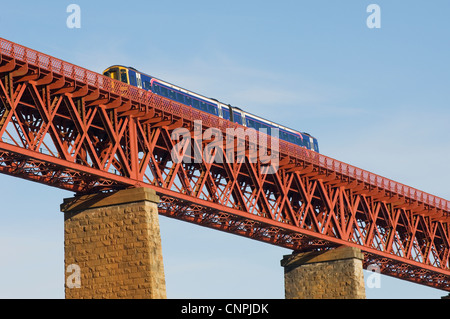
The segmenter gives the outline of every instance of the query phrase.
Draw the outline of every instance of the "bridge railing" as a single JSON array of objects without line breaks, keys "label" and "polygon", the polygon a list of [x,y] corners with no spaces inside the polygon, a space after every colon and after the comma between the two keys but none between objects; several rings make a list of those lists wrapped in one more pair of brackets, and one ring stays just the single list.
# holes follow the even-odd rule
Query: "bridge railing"
[{"label": "bridge railing", "polygon": [[[0,49],[2,54],[48,71],[71,79],[147,105],[151,105],[157,108],[188,119],[201,119],[204,125],[224,130],[229,127],[238,128],[238,124],[234,123],[181,104],[166,99],[151,92],[145,91],[86,69],[23,46],[4,39],[0,37]],[[450,210],[450,202],[446,200],[359,168],[281,140],[279,142],[280,152],[332,171],[386,190],[442,210],[448,214]]]}]

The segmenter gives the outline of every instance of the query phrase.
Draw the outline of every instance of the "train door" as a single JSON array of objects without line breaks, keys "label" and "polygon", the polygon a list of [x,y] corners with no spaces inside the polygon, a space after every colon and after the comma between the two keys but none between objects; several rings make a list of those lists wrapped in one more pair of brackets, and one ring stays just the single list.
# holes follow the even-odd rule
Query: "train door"
[{"label": "train door", "polygon": [[120,80],[121,82],[129,84],[129,80],[127,74],[127,70],[123,68],[120,68]]},{"label": "train door", "polygon": [[222,118],[226,120],[230,120],[230,107],[226,105],[222,105],[221,107],[222,111]]},{"label": "train door", "polygon": [[132,70],[128,70],[129,82],[129,84],[133,86],[137,86],[136,73],[136,72]]},{"label": "train door", "polygon": [[238,124],[242,125],[242,118],[241,114],[242,114],[241,112],[236,110],[237,109],[233,109],[232,112],[232,118],[233,122],[237,123]]},{"label": "train door", "polygon": [[140,73],[136,73],[136,75],[137,87],[142,89],[142,82],[141,75]]}]

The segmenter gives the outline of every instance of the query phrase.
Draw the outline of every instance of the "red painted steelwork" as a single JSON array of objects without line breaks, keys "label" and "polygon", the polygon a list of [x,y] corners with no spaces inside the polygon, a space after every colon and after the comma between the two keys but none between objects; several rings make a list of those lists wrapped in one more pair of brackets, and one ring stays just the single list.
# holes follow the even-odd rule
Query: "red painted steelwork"
[{"label": "red painted steelwork", "polygon": [[[449,255],[450,251],[449,201],[426,193],[320,154],[280,141],[280,167],[274,174],[266,174],[260,161],[253,163],[249,158],[248,144],[242,140],[236,141],[235,150],[244,150],[245,160],[220,163],[172,162],[171,152],[176,142],[170,137],[174,129],[183,127],[195,135],[194,120],[202,120],[203,129],[216,128],[225,134],[226,127],[238,129],[239,125],[177,103],[0,38],[0,172],[80,193],[88,193],[140,186],[154,188],[161,197],[160,214],[295,250],[326,249],[341,245],[355,246],[365,252],[365,265],[377,263],[385,274],[450,291]],[[189,147],[202,149],[205,143],[195,138]]]}]

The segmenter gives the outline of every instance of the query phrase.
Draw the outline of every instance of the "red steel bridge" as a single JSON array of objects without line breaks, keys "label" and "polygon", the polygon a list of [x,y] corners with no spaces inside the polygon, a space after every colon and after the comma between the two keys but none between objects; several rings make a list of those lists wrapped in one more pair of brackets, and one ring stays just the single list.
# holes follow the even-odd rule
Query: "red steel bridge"
[{"label": "red steel bridge", "polygon": [[[344,245],[358,247],[365,253],[364,267],[376,263],[383,274],[450,291],[450,202],[353,166],[280,140],[279,145],[279,167],[274,174],[266,172],[261,161],[251,161],[248,141],[238,136],[233,147],[244,154],[243,160],[217,162],[173,161],[170,155],[175,143],[170,134],[177,128],[187,128],[195,138],[195,120],[202,120],[202,129],[215,128],[225,133],[226,128],[239,129],[239,125],[175,102],[0,38],[0,172],[82,194],[109,191],[138,186],[153,188],[160,197],[159,214],[258,240],[297,251],[318,250]],[[195,139],[189,147],[202,149],[206,141]]]}]

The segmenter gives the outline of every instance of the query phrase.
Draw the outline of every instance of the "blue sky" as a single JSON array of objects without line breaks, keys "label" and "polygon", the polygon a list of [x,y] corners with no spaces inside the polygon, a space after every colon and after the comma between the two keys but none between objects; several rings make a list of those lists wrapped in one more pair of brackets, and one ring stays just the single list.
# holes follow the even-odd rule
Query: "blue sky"
[{"label": "blue sky", "polygon": [[[0,12],[0,36],[7,39],[97,72],[113,64],[129,65],[160,78],[237,106],[272,120],[318,137],[321,153],[444,198],[450,199],[448,162],[450,158],[450,89],[450,19],[450,4],[447,0],[375,1],[350,0],[260,1],[50,1],[3,2]],[[283,270],[279,262],[289,250],[162,217],[161,229],[168,298],[284,298]],[[2,207],[0,211],[0,298],[64,298],[63,214],[58,211],[63,198],[73,196],[68,192],[2,175],[0,181]],[[382,276],[381,288],[366,289],[367,298],[440,298],[445,292]],[[70,29],[66,27],[67,7],[72,2],[81,7],[81,29]],[[373,2],[381,7],[381,29],[368,29],[366,7]]]}]

